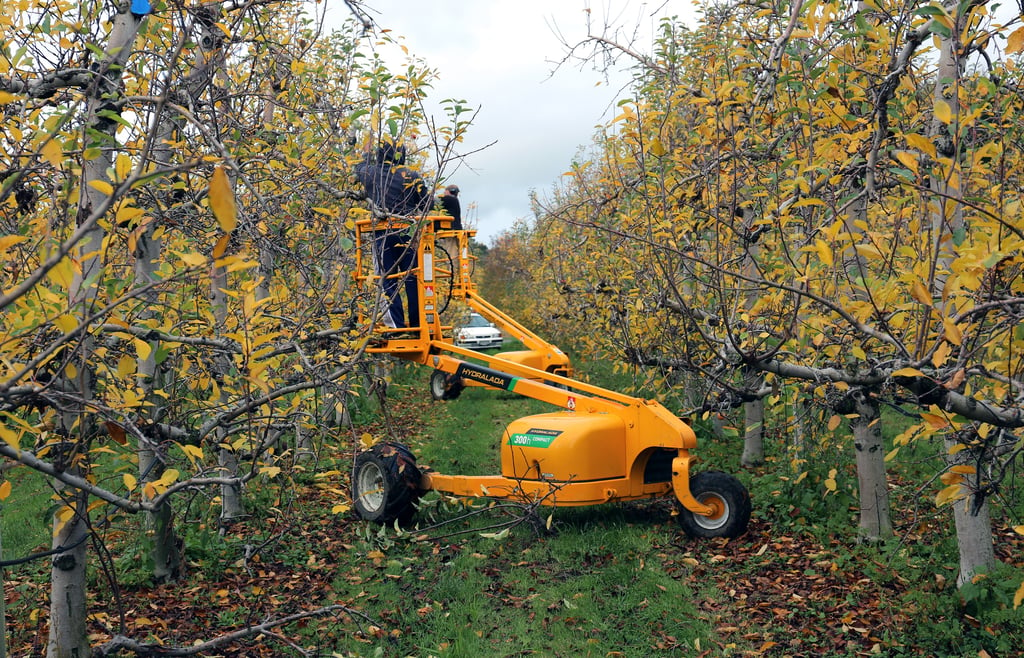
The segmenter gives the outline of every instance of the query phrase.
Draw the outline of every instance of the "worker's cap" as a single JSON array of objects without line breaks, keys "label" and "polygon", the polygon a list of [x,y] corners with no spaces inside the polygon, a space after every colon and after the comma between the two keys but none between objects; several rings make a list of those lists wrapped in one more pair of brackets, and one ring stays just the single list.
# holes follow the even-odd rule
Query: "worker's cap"
[{"label": "worker's cap", "polygon": [[453,196],[458,196],[460,191],[458,185],[450,185],[445,188],[447,193],[451,194]]}]

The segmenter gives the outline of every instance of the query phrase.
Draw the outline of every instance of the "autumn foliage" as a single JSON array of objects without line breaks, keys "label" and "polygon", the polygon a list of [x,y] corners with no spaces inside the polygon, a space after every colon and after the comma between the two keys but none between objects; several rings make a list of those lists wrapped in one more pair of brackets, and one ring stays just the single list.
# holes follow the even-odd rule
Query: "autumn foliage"
[{"label": "autumn foliage", "polygon": [[[522,306],[531,321],[582,353],[607,355],[680,409],[712,423],[735,407],[763,403],[791,452],[794,477],[819,450],[834,446],[831,436],[845,418],[855,430],[861,491],[862,529],[877,537],[891,532],[884,472],[909,444],[934,445],[946,464],[939,480],[920,485],[934,505],[955,507],[961,538],[977,537],[974,558],[961,562],[963,579],[993,561],[986,506],[1020,457],[1024,268],[1019,187],[1021,98],[1016,92],[1024,30],[990,13],[987,3],[902,5],[800,2],[763,6],[707,6],[696,29],[667,19],[649,56],[625,49],[618,56],[634,58],[637,85],[588,157],[570,170],[552,198],[539,201],[537,221],[500,237],[491,256],[496,280],[528,277],[529,295],[543,304],[523,304],[512,295],[498,302]],[[887,448],[881,444],[882,409],[896,409],[913,419]],[[594,35],[591,45],[615,51],[616,41]]]}]

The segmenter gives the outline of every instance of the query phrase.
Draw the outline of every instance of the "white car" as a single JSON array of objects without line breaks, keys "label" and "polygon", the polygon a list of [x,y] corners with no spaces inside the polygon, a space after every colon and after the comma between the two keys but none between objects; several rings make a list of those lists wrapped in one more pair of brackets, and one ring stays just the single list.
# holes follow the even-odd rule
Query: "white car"
[{"label": "white car", "polygon": [[490,321],[476,313],[471,313],[463,324],[456,329],[454,344],[458,347],[474,349],[501,348],[504,338],[502,334]]}]

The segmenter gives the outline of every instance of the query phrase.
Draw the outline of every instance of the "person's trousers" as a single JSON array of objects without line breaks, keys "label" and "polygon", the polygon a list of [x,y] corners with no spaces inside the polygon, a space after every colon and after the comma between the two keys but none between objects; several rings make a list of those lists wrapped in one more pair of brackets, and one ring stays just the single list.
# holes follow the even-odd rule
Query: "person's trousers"
[{"label": "person's trousers", "polygon": [[[413,270],[418,262],[415,246],[405,234],[390,232],[383,232],[374,239],[374,252],[376,271],[380,277],[386,304],[383,319],[385,325],[392,327],[414,327],[419,325],[419,305],[417,279]],[[404,284],[409,311],[409,324],[405,324],[405,316],[400,291]]]}]

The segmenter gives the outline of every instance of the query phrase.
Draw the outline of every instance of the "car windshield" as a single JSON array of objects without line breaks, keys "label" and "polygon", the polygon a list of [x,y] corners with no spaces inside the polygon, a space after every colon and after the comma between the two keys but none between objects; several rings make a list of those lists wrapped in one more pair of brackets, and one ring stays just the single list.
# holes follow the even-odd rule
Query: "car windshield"
[{"label": "car windshield", "polygon": [[468,320],[464,326],[477,328],[478,327],[489,327],[490,323],[483,317],[475,314],[470,316]]}]

